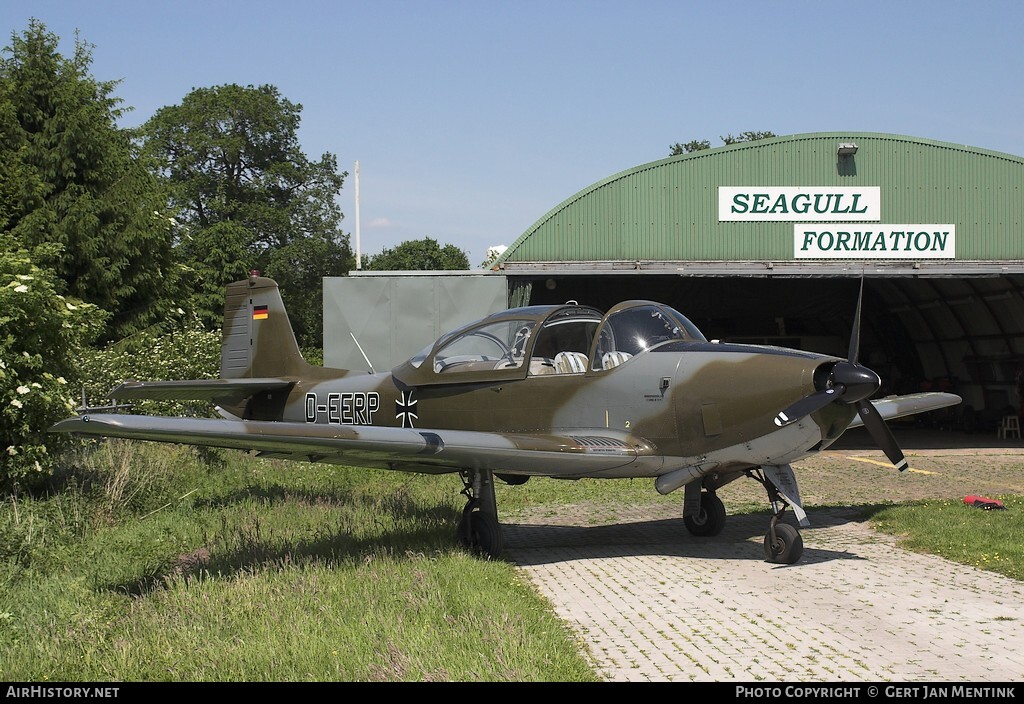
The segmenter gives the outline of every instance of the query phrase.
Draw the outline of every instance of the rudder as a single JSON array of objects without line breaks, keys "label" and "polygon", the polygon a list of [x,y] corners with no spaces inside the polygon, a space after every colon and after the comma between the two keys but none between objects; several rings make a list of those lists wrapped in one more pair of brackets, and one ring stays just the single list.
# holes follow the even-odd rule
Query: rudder
[{"label": "rudder", "polygon": [[222,342],[221,379],[299,376],[310,368],[301,355],[276,282],[266,277],[252,276],[248,279],[229,284],[226,288]]}]

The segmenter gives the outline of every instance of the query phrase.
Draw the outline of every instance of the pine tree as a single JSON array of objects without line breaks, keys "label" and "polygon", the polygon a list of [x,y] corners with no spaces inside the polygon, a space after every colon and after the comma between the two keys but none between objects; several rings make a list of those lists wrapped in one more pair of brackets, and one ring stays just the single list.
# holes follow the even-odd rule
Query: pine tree
[{"label": "pine tree", "polygon": [[[175,275],[172,262],[172,226],[158,180],[141,164],[128,131],[116,125],[124,111],[113,93],[117,81],[99,81],[90,74],[92,47],[76,37],[73,57],[63,57],[58,50],[59,38],[34,19],[22,34],[14,33],[0,65],[0,226],[28,249],[53,253],[38,265],[52,270],[62,283],[63,292],[96,305],[112,314],[105,337],[121,337],[153,322],[167,290]],[[56,244],[60,247],[36,249],[45,243]]]}]

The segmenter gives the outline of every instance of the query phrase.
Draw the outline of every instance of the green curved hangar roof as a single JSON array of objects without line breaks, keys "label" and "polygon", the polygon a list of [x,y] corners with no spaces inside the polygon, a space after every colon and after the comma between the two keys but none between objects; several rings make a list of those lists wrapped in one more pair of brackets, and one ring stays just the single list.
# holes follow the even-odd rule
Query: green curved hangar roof
[{"label": "green curved hangar roof", "polygon": [[[609,177],[573,195],[548,212],[511,245],[498,262],[681,261],[794,260],[794,221],[719,221],[719,187],[879,187],[880,223],[954,223],[957,260],[1024,260],[1024,158],[957,144],[890,134],[833,132],[785,136],[710,149],[640,165]],[[858,145],[854,156],[839,156],[837,146],[847,143]]]}]

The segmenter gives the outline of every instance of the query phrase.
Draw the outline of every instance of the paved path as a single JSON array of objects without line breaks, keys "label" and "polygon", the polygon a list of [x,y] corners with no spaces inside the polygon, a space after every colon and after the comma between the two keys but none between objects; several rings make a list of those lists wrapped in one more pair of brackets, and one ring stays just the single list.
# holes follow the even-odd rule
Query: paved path
[{"label": "paved path", "polygon": [[812,527],[801,530],[806,550],[797,566],[779,566],[764,562],[762,542],[767,526],[766,514],[729,516],[725,532],[713,539],[695,539],[665,507],[645,507],[618,515],[615,525],[585,527],[587,518],[562,521],[578,525],[531,524],[528,519],[505,525],[506,557],[519,565],[588,646],[598,672],[611,681],[865,682],[1024,682],[1024,583],[896,547],[894,539],[871,530],[849,509],[810,509]]}]

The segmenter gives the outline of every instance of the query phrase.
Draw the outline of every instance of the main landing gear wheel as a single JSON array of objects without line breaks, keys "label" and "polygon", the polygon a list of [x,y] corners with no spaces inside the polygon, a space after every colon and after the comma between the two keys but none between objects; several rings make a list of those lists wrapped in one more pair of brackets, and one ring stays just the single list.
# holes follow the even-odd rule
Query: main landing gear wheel
[{"label": "main landing gear wheel", "polygon": [[501,554],[503,547],[503,542],[500,526],[495,516],[478,510],[464,510],[463,516],[459,523],[458,530],[459,543],[463,547],[479,554],[493,558],[497,558]]},{"label": "main landing gear wheel", "polygon": [[764,549],[766,560],[773,563],[782,564],[795,564],[800,558],[803,551],[803,545],[802,538],[797,529],[787,523],[776,523],[765,537],[764,542]]},{"label": "main landing gear wheel", "polygon": [[714,492],[706,491],[701,494],[700,511],[696,516],[684,516],[684,523],[689,532],[693,535],[702,537],[718,535],[724,527],[726,519],[726,510],[723,503]]},{"label": "main landing gear wheel", "polygon": [[493,478],[491,471],[466,471],[462,476],[464,487],[462,492],[468,499],[457,527],[456,537],[460,546],[486,557],[498,558],[503,548],[502,532],[497,517]]}]

